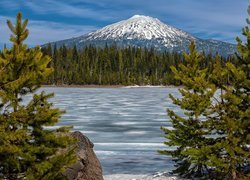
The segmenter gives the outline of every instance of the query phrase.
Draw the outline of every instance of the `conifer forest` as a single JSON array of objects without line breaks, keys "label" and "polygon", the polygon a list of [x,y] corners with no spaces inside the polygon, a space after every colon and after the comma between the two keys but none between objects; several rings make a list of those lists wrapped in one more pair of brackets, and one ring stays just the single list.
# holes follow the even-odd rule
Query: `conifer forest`
[{"label": "conifer forest", "polygon": [[[52,60],[49,66],[54,68],[54,72],[47,82],[48,84],[63,85],[139,85],[180,85],[182,82],[175,79],[170,67],[172,66],[176,67],[181,63],[185,63],[182,53],[172,52],[159,52],[153,49],[140,48],[130,47],[121,49],[115,45],[111,46],[107,46],[104,48],[99,48],[91,45],[81,49],[77,49],[75,45],[73,48],[68,48],[64,46],[59,47],[49,44],[42,48],[43,53],[52,57]],[[208,68],[208,75],[214,68],[215,62],[214,55],[203,53],[205,60],[199,66]],[[224,66],[226,62],[236,62],[234,55],[226,57],[221,57],[219,60]]]}]

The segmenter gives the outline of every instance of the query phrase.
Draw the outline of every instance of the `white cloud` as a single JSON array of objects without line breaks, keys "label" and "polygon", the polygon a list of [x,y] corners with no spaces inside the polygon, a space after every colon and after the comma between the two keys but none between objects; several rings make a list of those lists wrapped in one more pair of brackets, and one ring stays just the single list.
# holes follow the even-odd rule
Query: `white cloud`
[{"label": "white cloud", "polygon": [[15,9],[15,10],[19,8],[20,7],[20,3],[22,2],[18,1],[17,0],[14,4],[11,0],[1,0],[0,2],[0,6],[8,9]]},{"label": "white cloud", "polygon": [[[51,22],[45,21],[40,21],[30,20],[29,23],[28,28],[30,32],[30,34],[28,38],[25,43],[26,43],[32,46],[35,45],[40,45],[45,43],[50,42],[56,41],[79,36],[89,32],[97,29],[97,27],[92,26],[70,25],[62,23]],[[6,20],[9,19],[13,22],[13,18],[6,17],[4,16],[0,16],[0,42],[3,43],[9,43],[9,39],[10,31],[7,26],[6,24]]]},{"label": "white cloud", "polygon": [[98,11],[95,9],[88,8],[83,6],[75,6],[69,3],[60,1],[50,0],[45,0],[41,3],[40,3],[32,1],[27,1],[24,5],[36,13],[45,14],[55,14],[67,17],[75,17],[88,18],[102,20],[109,20],[113,18],[113,16],[111,15],[109,15],[108,11],[98,9]]}]

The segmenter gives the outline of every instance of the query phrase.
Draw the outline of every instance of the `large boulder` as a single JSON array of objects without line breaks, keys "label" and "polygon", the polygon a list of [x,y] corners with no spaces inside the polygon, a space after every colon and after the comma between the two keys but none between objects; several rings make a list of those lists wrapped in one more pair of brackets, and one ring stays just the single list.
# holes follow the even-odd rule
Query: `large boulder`
[{"label": "large boulder", "polygon": [[76,155],[77,153],[78,158],[77,162],[69,168],[68,168],[64,174],[69,180],[103,180],[102,169],[101,165],[93,149],[94,145],[89,139],[80,132],[76,131],[77,132],[72,132],[70,135],[75,138],[79,140],[77,144],[78,146],[76,150]]}]

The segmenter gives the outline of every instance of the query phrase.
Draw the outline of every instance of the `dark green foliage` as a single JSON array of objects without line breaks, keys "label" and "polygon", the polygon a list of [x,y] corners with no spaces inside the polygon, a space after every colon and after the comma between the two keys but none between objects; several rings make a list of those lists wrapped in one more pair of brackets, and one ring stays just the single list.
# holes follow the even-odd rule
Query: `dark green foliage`
[{"label": "dark green foliage", "polygon": [[174,150],[159,151],[160,153],[173,156],[176,163],[176,168],[173,172],[189,178],[200,177],[198,178],[205,177],[208,172],[207,166],[205,163],[207,160],[207,155],[203,148],[205,144],[210,143],[211,139],[204,136],[208,134],[208,132],[204,127],[204,115],[211,102],[211,98],[214,94],[215,90],[214,86],[206,80],[206,77],[208,70],[207,68],[201,68],[199,64],[204,61],[204,56],[197,52],[193,41],[190,46],[190,54],[184,54],[185,60],[185,65],[180,63],[178,70],[173,66],[172,69],[176,79],[180,81],[185,86],[178,91],[182,94],[182,99],[177,99],[170,95],[173,103],[181,107],[184,110],[185,118],[177,114],[172,110],[168,109],[168,114],[171,120],[174,129],[170,129],[162,127],[162,129],[165,133],[168,140],[164,144],[177,148]]},{"label": "dark green foliage", "polygon": [[[246,44],[237,38],[238,44],[237,63],[228,62],[224,63],[218,54],[215,58],[214,63],[207,66],[197,65],[203,62],[203,57],[195,51],[195,47],[193,43],[190,46],[190,54],[186,55],[183,64],[180,64],[178,69],[172,67],[176,79],[181,81],[184,86],[180,91],[183,99],[176,99],[172,96],[170,96],[174,103],[184,110],[184,117],[177,115],[173,110],[167,110],[173,126],[173,129],[162,128],[166,135],[167,141],[164,143],[169,146],[173,146],[177,148],[174,150],[161,151],[162,154],[171,155],[177,163],[176,168],[173,172],[188,178],[219,179],[250,179],[250,95],[250,32],[248,26],[243,29],[243,34],[246,38]],[[250,16],[250,6],[248,12]]]},{"label": "dark green foliage", "polygon": [[23,103],[24,95],[33,94],[54,70],[47,67],[51,60],[48,56],[43,55],[39,47],[29,49],[23,42],[28,36],[29,32],[26,28],[29,20],[22,21],[22,15],[18,12],[16,24],[14,26],[9,20],[7,23],[12,33],[10,40],[13,44],[11,49],[4,49],[0,55],[0,178],[13,179],[55,179],[63,177],[61,174],[67,166],[73,162],[76,158],[73,152],[75,147],[72,144],[75,140],[54,130],[47,130],[43,128],[46,126],[52,126],[58,122],[63,112],[52,105],[48,100],[54,94],[46,94],[43,92],[39,94],[35,94],[29,103]]},{"label": "dark green foliage", "polygon": [[[237,54],[237,67],[233,63],[227,62],[225,68],[219,65],[214,70],[211,76],[211,78],[221,92],[219,98],[211,110],[211,114],[209,115],[210,121],[209,127],[214,127],[214,135],[217,136],[215,145],[208,147],[215,152],[211,157],[210,166],[215,167],[220,174],[231,179],[250,179],[250,147],[249,149],[250,141],[249,135],[250,129],[250,36],[249,27],[245,27],[243,30],[243,34],[247,40],[245,44],[238,38],[237,39],[238,44],[237,46],[239,54]],[[230,78],[231,84],[230,86],[226,85],[225,80]],[[250,6],[248,10],[250,16]]]},{"label": "dark green foliage", "polygon": [[[167,85],[171,84],[175,85],[179,85],[180,81],[175,79],[170,67],[173,66],[177,67],[181,63],[183,62],[183,57],[181,54],[168,52],[162,53],[157,52],[152,49],[144,49],[129,47],[124,49],[120,49],[115,45],[108,47],[107,46],[103,49],[97,48],[92,45],[80,50],[75,47],[71,48],[63,46],[58,49],[55,45],[52,50],[50,43],[48,46],[43,48],[43,52],[48,55],[52,55],[52,59],[51,65],[55,70],[53,76],[50,77],[48,84],[55,84],[59,85],[64,84],[70,85],[71,84],[86,85],[90,84],[101,85],[149,85]],[[204,61],[199,65],[203,67],[209,67],[209,72],[211,72],[213,67],[214,62],[211,55],[206,55]],[[232,60],[232,56],[221,60],[224,63]]]}]

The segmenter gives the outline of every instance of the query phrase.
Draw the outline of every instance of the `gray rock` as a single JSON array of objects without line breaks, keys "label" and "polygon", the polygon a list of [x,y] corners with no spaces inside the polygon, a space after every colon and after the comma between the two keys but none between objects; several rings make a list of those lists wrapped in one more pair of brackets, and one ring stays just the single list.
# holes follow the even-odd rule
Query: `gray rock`
[{"label": "gray rock", "polygon": [[103,180],[102,169],[101,165],[93,149],[94,145],[89,139],[80,132],[77,131],[75,132],[70,133],[71,136],[78,139],[79,141],[77,144],[76,155],[77,153],[78,158],[77,162],[65,171],[64,175],[70,180]]}]

